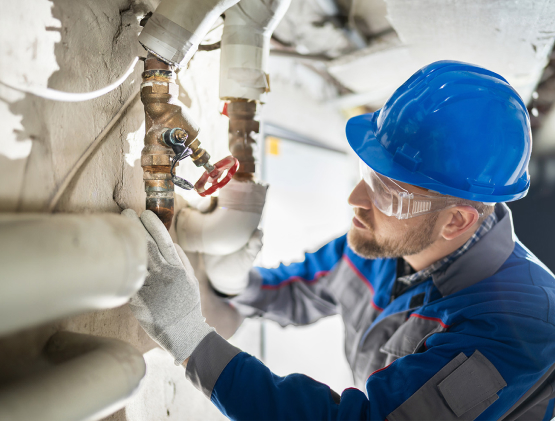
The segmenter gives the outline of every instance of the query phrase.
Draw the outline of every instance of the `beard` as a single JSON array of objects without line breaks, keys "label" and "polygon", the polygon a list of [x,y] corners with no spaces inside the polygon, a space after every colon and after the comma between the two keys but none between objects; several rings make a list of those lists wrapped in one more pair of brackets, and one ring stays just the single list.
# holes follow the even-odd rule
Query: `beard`
[{"label": "beard", "polygon": [[363,214],[357,213],[356,216],[368,229],[363,231],[353,227],[348,231],[347,239],[349,247],[359,256],[367,259],[388,258],[397,258],[416,254],[422,251],[431,245],[435,240],[433,233],[436,222],[438,218],[438,213],[433,213],[426,216],[422,223],[412,228],[408,229],[396,238],[377,239],[375,233],[368,220]]}]

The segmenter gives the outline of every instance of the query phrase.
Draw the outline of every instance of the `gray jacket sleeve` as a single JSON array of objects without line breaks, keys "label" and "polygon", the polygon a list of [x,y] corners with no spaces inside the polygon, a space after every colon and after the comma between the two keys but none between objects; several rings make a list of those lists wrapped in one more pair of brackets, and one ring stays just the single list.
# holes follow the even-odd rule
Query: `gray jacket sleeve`
[{"label": "gray jacket sleeve", "polygon": [[246,317],[252,317],[261,316],[276,321],[283,326],[291,324],[296,325],[310,324],[323,317],[338,314],[337,303],[329,287],[337,273],[337,269],[341,260],[346,242],[344,236],[329,243],[314,253],[306,253],[304,261],[286,266],[282,265],[275,269],[257,268],[252,269],[249,275],[248,287],[239,295],[229,300],[230,304]]}]

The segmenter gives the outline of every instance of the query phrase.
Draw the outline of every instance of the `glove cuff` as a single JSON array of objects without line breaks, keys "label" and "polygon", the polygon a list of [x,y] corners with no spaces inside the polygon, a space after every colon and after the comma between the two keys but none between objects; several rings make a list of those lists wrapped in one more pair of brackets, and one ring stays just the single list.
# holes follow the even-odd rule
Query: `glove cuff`
[{"label": "glove cuff", "polygon": [[198,304],[187,316],[179,322],[165,329],[157,338],[158,343],[174,357],[176,365],[181,365],[193,352],[198,345],[210,332],[214,332],[216,330],[207,324],[204,318],[201,314],[200,304]]}]

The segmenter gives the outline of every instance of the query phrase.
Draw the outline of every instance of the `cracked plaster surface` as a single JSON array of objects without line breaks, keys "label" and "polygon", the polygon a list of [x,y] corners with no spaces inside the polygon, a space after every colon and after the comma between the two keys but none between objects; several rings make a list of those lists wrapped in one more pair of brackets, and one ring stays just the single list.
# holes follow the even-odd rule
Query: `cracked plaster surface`
[{"label": "cracked plaster surface", "polygon": [[[17,85],[46,87],[71,92],[85,92],[101,88],[121,75],[135,56],[144,52],[136,40],[139,30],[138,19],[157,5],[158,1],[102,0],[23,0],[5,4],[0,19],[0,80]],[[133,73],[123,85],[105,96],[81,103],[64,103],[51,101],[20,93],[0,85],[0,175],[10,181],[0,186],[0,212],[45,212],[48,202],[60,183],[88,146],[109,122],[129,96],[137,92],[141,79],[142,65],[138,64]],[[69,186],[59,202],[56,212],[84,213],[89,212],[116,212],[129,207],[141,213],[145,199],[140,158],[144,133],[144,111],[140,101],[136,101],[104,140]],[[58,329],[118,338],[128,342],[144,353],[155,345],[140,327],[127,306],[123,307],[84,314],[0,338],[0,379],[4,372],[14,376],[38,356],[47,339]],[[187,413],[186,399],[194,399],[180,381],[175,391],[176,395],[171,417],[164,411],[158,415],[157,402],[145,402],[141,419],[178,419],[179,414]],[[202,109],[208,145],[218,141],[212,133],[222,133],[227,140],[226,128],[215,128],[208,109]],[[159,370],[156,381],[183,375],[182,370],[172,364]],[[139,419],[136,410],[133,418],[121,410],[107,419],[133,421]],[[192,101],[205,101],[208,92],[201,90]],[[206,64],[218,69],[217,57],[212,54]],[[190,73],[188,79],[191,86],[196,84],[195,75]],[[216,104],[213,114],[219,117]],[[196,72],[201,75],[204,70],[200,68]]]}]

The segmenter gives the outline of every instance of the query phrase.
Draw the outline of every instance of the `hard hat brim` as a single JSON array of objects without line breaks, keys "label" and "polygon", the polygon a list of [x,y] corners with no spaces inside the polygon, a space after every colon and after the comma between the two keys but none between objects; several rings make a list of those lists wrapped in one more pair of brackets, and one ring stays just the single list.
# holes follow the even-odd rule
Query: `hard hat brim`
[{"label": "hard hat brim", "polygon": [[417,171],[412,172],[393,160],[393,155],[376,139],[376,121],[379,116],[380,110],[378,111],[353,117],[346,124],[346,136],[349,144],[356,154],[370,167],[376,172],[392,179],[434,191],[438,193],[480,202],[495,203],[513,201],[525,197],[528,191],[529,183],[523,191],[510,195],[502,195],[482,194],[449,187]]}]

